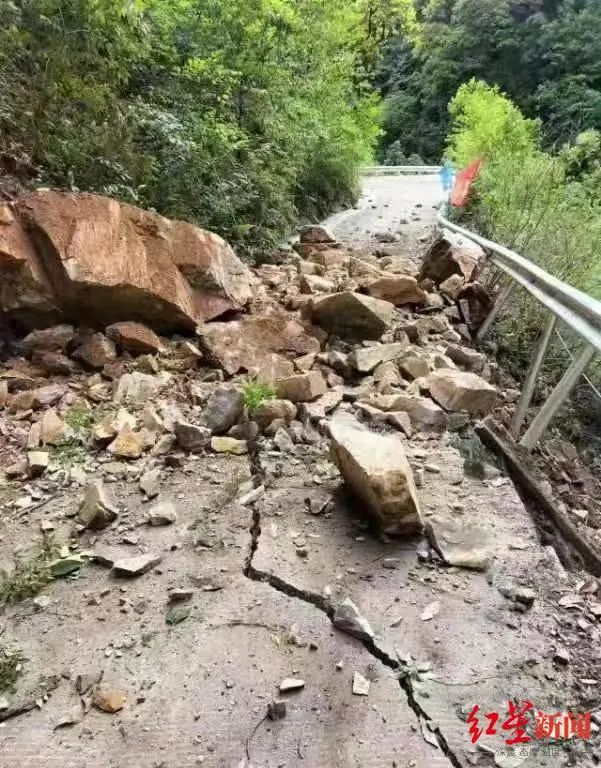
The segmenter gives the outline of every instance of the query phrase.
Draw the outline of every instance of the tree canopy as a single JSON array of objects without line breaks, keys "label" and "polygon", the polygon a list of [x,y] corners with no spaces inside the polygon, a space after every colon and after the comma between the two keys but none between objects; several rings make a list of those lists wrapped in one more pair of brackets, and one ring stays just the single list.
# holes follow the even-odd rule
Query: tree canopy
[{"label": "tree canopy", "polygon": [[[271,245],[299,219],[317,216],[351,200],[356,192],[358,164],[368,159],[378,133],[378,98],[369,85],[369,68],[381,39],[390,33],[381,27],[388,14],[370,14],[371,2],[338,0],[317,3],[308,0],[6,0],[0,4],[0,156],[4,169],[43,183],[105,193],[176,216],[197,221],[257,254]],[[390,0],[387,6],[408,5]]]}]

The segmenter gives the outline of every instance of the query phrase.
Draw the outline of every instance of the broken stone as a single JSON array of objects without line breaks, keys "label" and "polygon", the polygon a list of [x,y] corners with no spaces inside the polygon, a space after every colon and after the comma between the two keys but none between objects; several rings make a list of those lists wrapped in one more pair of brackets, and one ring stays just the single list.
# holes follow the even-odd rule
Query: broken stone
[{"label": "broken stone", "polygon": [[334,626],[350,635],[359,639],[368,641],[373,639],[374,634],[367,620],[362,616],[357,607],[348,596],[345,600],[335,606],[332,622]]},{"label": "broken stone", "polygon": [[58,352],[64,352],[75,337],[75,332],[72,325],[61,324],[42,329],[32,331],[22,340],[21,344],[26,352],[30,353],[36,350]]},{"label": "broken stone", "polygon": [[312,224],[303,226],[299,231],[301,243],[332,243],[337,242],[335,238],[327,229],[327,228],[321,225]]},{"label": "broken stone", "polygon": [[32,361],[41,368],[48,374],[52,374],[64,376],[69,376],[74,374],[78,369],[77,365],[65,355],[58,352],[39,350],[35,350],[32,354]]},{"label": "broken stone", "polygon": [[81,673],[76,676],[75,683],[75,690],[80,696],[85,694],[94,686],[98,685],[102,679],[103,673],[100,671],[96,671],[91,673]]},{"label": "broken stone", "polygon": [[454,363],[475,373],[481,373],[486,362],[486,356],[472,349],[451,344],[445,348],[445,355],[449,357]]},{"label": "broken stone", "polygon": [[304,402],[313,400],[323,394],[327,391],[327,385],[319,371],[311,371],[307,373],[297,374],[281,379],[276,382],[276,390],[279,397],[284,400],[288,400],[292,402]]},{"label": "broken stone", "polygon": [[370,681],[358,672],[356,670],[353,675],[352,690],[353,695],[368,696],[369,692],[370,685]]},{"label": "broken stone", "polygon": [[278,399],[264,399],[252,412],[252,417],[257,423],[261,429],[265,429],[270,423],[276,419],[280,419],[287,423],[295,419],[297,414],[297,409],[295,405],[288,400]]},{"label": "broken stone", "polygon": [[45,451],[30,451],[28,454],[28,473],[31,478],[39,477],[47,469],[49,462],[49,454]]},{"label": "broken stone", "polygon": [[445,519],[437,515],[429,520],[427,526],[427,533],[433,548],[437,551],[444,561],[450,565],[476,570],[486,570],[491,563],[494,551],[494,539],[488,530],[476,524],[466,524],[449,519]]},{"label": "broken stone", "polygon": [[390,412],[387,417],[387,422],[404,433],[407,437],[411,437],[413,433],[413,429],[410,418],[408,413],[401,411],[396,412]]},{"label": "broken stone", "polygon": [[377,434],[366,429],[351,415],[342,413],[335,416],[329,426],[332,443],[332,455],[345,481],[365,503],[386,534],[409,535],[422,529],[421,514],[411,468],[407,460],[402,441],[395,435]]},{"label": "broken stone", "polygon": [[165,622],[169,625],[176,625],[181,623],[189,617],[191,612],[191,606],[172,605],[167,611],[165,618]]},{"label": "broken stone", "polygon": [[92,703],[96,708],[104,712],[113,714],[121,710],[125,706],[126,700],[126,696],[122,691],[115,690],[104,684],[101,684],[93,690]]},{"label": "broken stone", "polygon": [[147,353],[154,354],[161,352],[164,348],[160,339],[151,329],[141,323],[126,321],[112,324],[105,329],[107,337],[116,344],[120,348],[133,354],[143,354]]},{"label": "broken stone", "polygon": [[136,418],[123,408],[120,408],[116,414],[110,413],[103,417],[95,426],[92,433],[94,438],[97,442],[104,443],[109,442],[115,438],[119,432],[127,428],[132,429],[136,427]]},{"label": "broken stone", "polygon": [[331,281],[323,277],[316,275],[305,274],[301,276],[300,283],[300,287],[302,294],[311,295],[319,293],[332,293],[336,288],[335,284]]},{"label": "broken stone", "polygon": [[140,478],[139,483],[140,490],[150,499],[155,497],[158,495],[160,487],[160,470],[157,468],[145,471]]},{"label": "broken stone", "polygon": [[265,491],[265,485],[260,485],[245,493],[238,499],[238,503],[242,506],[248,506],[256,502],[260,498],[262,497]]},{"label": "broken stone", "polygon": [[440,609],[440,601],[436,600],[425,606],[420,615],[421,621],[427,621],[433,619],[439,613]]},{"label": "broken stone", "polygon": [[355,349],[348,357],[348,361],[355,369],[361,373],[369,373],[382,363],[394,360],[400,357],[406,349],[406,344],[402,343],[392,343],[365,347]]},{"label": "broken stone", "polygon": [[171,381],[172,375],[166,372],[162,372],[158,375],[152,375],[135,371],[131,373],[125,373],[119,379],[113,397],[114,403],[122,403],[134,405],[145,405],[150,402],[153,402],[161,389]]},{"label": "broken stone", "polygon": [[177,519],[177,513],[172,502],[160,502],[149,509],[148,522],[151,526],[163,526],[175,523]]},{"label": "broken stone", "polygon": [[274,436],[274,443],[277,448],[282,452],[294,452],[294,444],[289,434],[284,427],[279,427]]},{"label": "broken stone", "polygon": [[451,411],[465,411],[472,415],[479,415],[489,413],[494,407],[497,400],[497,390],[480,377],[473,373],[449,369],[439,369],[428,376],[426,383],[433,399],[437,401],[444,409]]},{"label": "broken stone", "polygon": [[465,281],[464,277],[460,274],[453,274],[447,278],[447,279],[440,283],[439,288],[440,292],[454,301],[455,300]]},{"label": "broken stone", "polygon": [[346,338],[357,339],[379,339],[392,323],[396,313],[394,305],[388,302],[349,291],[345,291],[317,298],[312,301],[311,314],[313,321],[329,332]]},{"label": "broken stone", "polygon": [[212,450],[218,453],[228,453],[236,455],[240,455],[248,453],[248,446],[246,440],[239,440],[232,437],[224,436],[213,436],[210,441],[210,446]]},{"label": "broken stone", "polygon": [[123,558],[116,560],[113,564],[113,571],[117,576],[130,577],[134,577],[145,574],[161,562],[161,556],[157,554],[144,554],[135,556]]},{"label": "broken stone", "polygon": [[411,304],[420,304],[424,303],[426,296],[425,292],[419,287],[415,277],[405,275],[391,276],[383,276],[368,284],[367,289],[369,294],[375,298],[384,300],[389,302],[396,306],[401,306]]},{"label": "broken stone", "polygon": [[72,357],[82,362],[91,368],[99,370],[116,360],[117,356],[115,345],[100,332],[91,335],[83,341],[81,345],[72,353]]},{"label": "broken stone", "polygon": [[128,426],[124,426],[120,431],[112,442],[108,445],[107,450],[114,456],[121,458],[127,458],[134,459],[140,457],[145,446],[140,432],[136,432]]},{"label": "broken stone", "polygon": [[242,319],[228,322],[206,324],[200,331],[203,346],[209,357],[227,373],[232,375],[242,369],[250,375],[268,383],[292,374],[295,366],[281,354],[304,355],[319,352],[320,344],[314,335],[309,334],[301,323],[279,306],[275,305],[268,307],[269,312],[262,315],[250,315]]},{"label": "broken stone", "polygon": [[42,444],[58,446],[62,443],[71,435],[71,431],[67,424],[59,417],[54,409],[50,407],[43,415],[39,423],[40,433],[40,440]]},{"label": "broken stone", "polygon": [[288,692],[297,691],[305,687],[305,681],[301,679],[297,678],[285,678],[279,685],[279,691],[282,693]]},{"label": "broken stone", "polygon": [[426,358],[415,352],[408,352],[399,362],[399,367],[402,373],[407,377],[412,380],[427,376],[430,372],[430,364]]},{"label": "broken stone", "polygon": [[568,665],[570,663],[571,657],[569,652],[566,648],[558,646],[555,651],[553,657],[553,661],[558,664],[564,666]]},{"label": "broken stone", "polygon": [[100,530],[106,527],[116,519],[118,512],[117,508],[103,484],[101,480],[94,480],[87,485],[84,491],[84,496],[78,511],[78,516],[83,525],[88,528],[95,530]]},{"label": "broken stone", "polygon": [[185,450],[194,453],[202,451],[208,444],[211,438],[211,432],[208,428],[181,421],[177,421],[174,426],[175,435],[179,446]]},{"label": "broken stone", "polygon": [[225,433],[234,425],[238,422],[242,415],[244,408],[244,395],[242,391],[237,389],[225,387],[220,387],[213,391],[207,400],[200,418],[201,424],[209,429],[212,434],[220,435]]},{"label": "broken stone", "polygon": [[419,275],[419,280],[431,279],[437,285],[447,280],[451,275],[458,274],[466,280],[471,280],[485,261],[485,254],[482,248],[476,244],[445,229],[442,234],[432,244],[424,258]]}]

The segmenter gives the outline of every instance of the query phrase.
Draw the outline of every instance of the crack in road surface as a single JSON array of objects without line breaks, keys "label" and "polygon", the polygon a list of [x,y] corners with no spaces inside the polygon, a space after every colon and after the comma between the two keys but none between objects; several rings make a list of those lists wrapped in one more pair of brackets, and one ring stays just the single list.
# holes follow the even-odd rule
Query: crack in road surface
[{"label": "crack in road surface", "polygon": [[[312,591],[300,588],[276,575],[256,568],[253,564],[253,558],[258,548],[261,535],[261,513],[252,507],[249,532],[250,538],[248,553],[244,562],[243,575],[250,580],[266,584],[282,594],[302,601],[313,606],[325,614],[333,624],[335,608],[327,598]],[[405,695],[408,706],[412,710],[419,722],[426,721],[431,723],[432,719],[417,702],[409,667],[399,660],[393,658],[375,642],[374,638],[358,638],[368,653],[394,672],[399,684]],[[454,768],[463,768],[439,727],[430,729],[437,741],[439,748]],[[263,483],[265,476],[260,459],[260,450],[255,443],[249,451],[251,470],[256,486]]]}]

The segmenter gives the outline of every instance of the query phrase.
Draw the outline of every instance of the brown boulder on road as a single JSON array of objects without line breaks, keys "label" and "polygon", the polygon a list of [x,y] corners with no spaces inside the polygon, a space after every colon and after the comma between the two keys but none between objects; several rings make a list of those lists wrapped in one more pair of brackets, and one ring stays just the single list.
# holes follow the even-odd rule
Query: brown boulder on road
[{"label": "brown boulder on road", "polygon": [[423,526],[418,498],[411,468],[406,457],[402,441],[395,435],[377,434],[366,429],[350,414],[338,414],[330,422],[331,450],[332,456],[347,484],[366,505],[379,524],[383,532],[394,535],[411,535],[420,531]]},{"label": "brown boulder on road", "polygon": [[201,322],[217,317],[227,311],[242,308],[251,298],[252,275],[224,240],[189,223],[174,221],[103,196],[39,190],[20,199],[15,206],[15,218],[2,217],[0,228],[0,311],[8,312],[27,325],[41,327],[62,318],[103,324],[126,320],[141,320],[157,330],[192,330]]}]

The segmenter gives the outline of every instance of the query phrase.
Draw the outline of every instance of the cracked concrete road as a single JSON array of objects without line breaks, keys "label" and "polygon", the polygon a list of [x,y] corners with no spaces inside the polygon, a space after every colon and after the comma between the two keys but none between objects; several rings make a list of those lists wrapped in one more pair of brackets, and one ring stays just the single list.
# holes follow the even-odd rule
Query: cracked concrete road
[{"label": "cracked concrete road", "polygon": [[[340,477],[329,459],[326,439],[288,451],[265,450],[251,456],[189,457],[183,465],[164,469],[160,498],[176,503],[179,518],[172,526],[157,528],[146,525],[147,506],[127,474],[110,485],[126,511],[110,529],[84,537],[84,545],[109,559],[116,548],[161,553],[161,563],[136,580],[115,579],[102,565],[88,564],[76,578],[54,582],[43,603],[28,600],[9,608],[0,619],[1,640],[22,647],[26,660],[16,699],[37,690],[32,710],[4,721],[0,709],[0,753],[13,768],[189,768],[428,768],[593,766],[592,758],[562,748],[561,754],[497,757],[505,732],[472,746],[465,720],[476,703],[484,711],[506,711],[508,700],[532,700],[540,710],[564,712],[581,700],[583,671],[575,664],[559,667],[552,662],[559,631],[574,623],[557,609],[557,592],[573,590],[577,575],[565,574],[551,548],[541,545],[536,527],[510,479],[497,470],[486,481],[467,476],[452,433],[405,442],[410,464],[426,471],[420,494],[427,519],[450,516],[491,532],[492,564],[487,573],[445,566],[416,557],[420,541],[385,541],[369,527],[360,508],[342,491]],[[437,177],[368,178],[359,208],[336,215],[327,223],[347,242],[373,245],[374,233],[401,230],[401,243],[412,249],[432,230],[440,194]],[[76,485],[52,505],[29,515],[2,519],[0,556],[5,560],[50,516],[56,523],[56,539],[67,539],[81,491]],[[76,691],[77,676],[102,673],[105,686],[126,696],[126,706],[114,715],[99,711]],[[334,604],[350,596],[375,631],[374,641],[362,642],[334,628],[330,619]],[[268,703],[279,696],[278,683],[290,677],[303,679],[303,689],[286,695],[287,717],[276,722],[265,718]],[[504,586],[527,582],[537,592],[533,607],[523,613],[500,593]],[[238,503],[239,487],[250,478],[266,490],[252,509]],[[179,587],[193,590],[181,613],[173,615],[168,593]],[[355,671],[370,681],[368,696],[353,695],[352,682]],[[46,698],[40,690],[40,677],[54,676],[59,686]],[[429,620],[423,611],[438,602]]]}]

